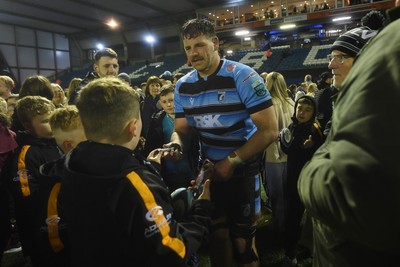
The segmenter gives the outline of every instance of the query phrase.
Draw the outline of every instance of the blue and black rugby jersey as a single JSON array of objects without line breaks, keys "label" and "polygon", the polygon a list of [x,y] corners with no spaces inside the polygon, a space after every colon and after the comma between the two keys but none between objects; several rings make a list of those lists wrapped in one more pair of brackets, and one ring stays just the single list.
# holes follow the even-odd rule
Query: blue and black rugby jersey
[{"label": "blue and black rugby jersey", "polygon": [[266,87],[262,78],[251,68],[243,64],[229,60],[223,59],[220,64],[216,72],[212,75],[207,77],[201,78],[196,70],[189,73],[180,79],[176,85],[174,102],[175,106],[175,114],[176,118],[186,118],[190,126],[196,128],[199,133],[201,144],[201,151],[202,155],[213,160],[221,160],[234,150],[243,145],[254,133],[257,129],[250,117],[251,114],[255,113],[271,106],[272,102],[271,97]]}]

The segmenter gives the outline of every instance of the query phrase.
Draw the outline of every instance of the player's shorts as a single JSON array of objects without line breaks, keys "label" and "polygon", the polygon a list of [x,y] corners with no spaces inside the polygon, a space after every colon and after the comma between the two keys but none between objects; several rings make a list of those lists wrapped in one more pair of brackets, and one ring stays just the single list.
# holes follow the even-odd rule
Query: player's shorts
[{"label": "player's shorts", "polygon": [[255,227],[255,222],[261,211],[260,179],[259,170],[259,158],[256,158],[250,162],[236,168],[232,178],[225,182],[212,182],[210,187],[211,193],[211,200],[214,204],[215,209],[212,215],[212,228],[227,228],[231,229],[233,225],[251,226]]}]

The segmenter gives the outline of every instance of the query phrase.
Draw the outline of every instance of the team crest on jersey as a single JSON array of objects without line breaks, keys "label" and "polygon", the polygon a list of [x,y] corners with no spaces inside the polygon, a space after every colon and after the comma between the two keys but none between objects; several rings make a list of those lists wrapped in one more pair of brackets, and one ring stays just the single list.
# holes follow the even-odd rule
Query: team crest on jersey
[{"label": "team crest on jersey", "polygon": [[252,86],[252,87],[255,91],[257,96],[261,97],[266,95],[267,91],[267,90],[265,86],[260,80],[257,80],[253,82],[251,86]]},{"label": "team crest on jersey", "polygon": [[225,92],[221,91],[222,92],[218,92],[218,100],[219,102],[223,102],[225,97]]},{"label": "team crest on jersey", "polygon": [[235,70],[236,66],[235,64],[229,64],[226,68],[227,71],[229,72],[233,72]]}]

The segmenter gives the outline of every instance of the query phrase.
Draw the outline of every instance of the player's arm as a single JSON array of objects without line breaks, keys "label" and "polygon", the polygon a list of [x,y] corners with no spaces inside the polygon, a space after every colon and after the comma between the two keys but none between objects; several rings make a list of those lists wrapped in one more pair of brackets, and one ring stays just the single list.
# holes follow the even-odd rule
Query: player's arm
[{"label": "player's arm", "polygon": [[277,140],[279,132],[274,108],[275,107],[271,106],[255,113],[250,116],[252,120],[257,127],[257,130],[251,138],[241,147],[235,151],[241,160],[245,161],[264,151],[270,144]]}]

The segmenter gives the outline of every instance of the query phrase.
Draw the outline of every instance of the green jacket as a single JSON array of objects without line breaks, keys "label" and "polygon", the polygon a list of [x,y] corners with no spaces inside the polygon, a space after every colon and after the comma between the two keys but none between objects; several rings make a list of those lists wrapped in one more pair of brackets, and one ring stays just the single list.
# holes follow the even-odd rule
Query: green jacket
[{"label": "green jacket", "polygon": [[314,237],[314,260],[313,267],[382,266],[399,266],[400,244],[400,163],[399,159],[400,145],[400,124],[398,120],[398,107],[400,103],[400,18],[387,26],[365,46],[355,63],[340,92],[336,103],[332,121],[332,129],[325,143],[314,155],[311,161],[307,163],[303,169],[298,182],[299,195],[309,213],[313,217]]}]

